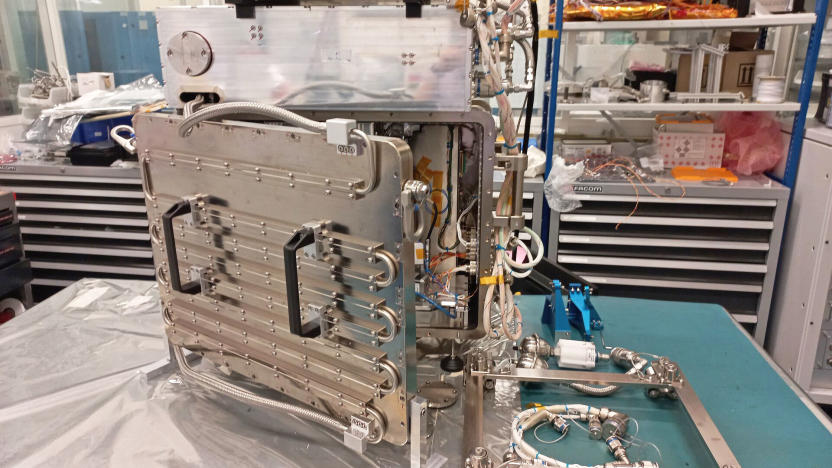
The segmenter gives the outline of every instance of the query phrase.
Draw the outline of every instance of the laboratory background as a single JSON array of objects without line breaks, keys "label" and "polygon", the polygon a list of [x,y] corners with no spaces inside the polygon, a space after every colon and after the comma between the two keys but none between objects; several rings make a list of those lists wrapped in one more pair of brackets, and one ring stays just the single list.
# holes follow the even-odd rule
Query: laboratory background
[{"label": "laboratory background", "polygon": [[486,468],[831,467],[832,463],[832,35],[828,0],[0,0],[0,467],[373,467]]}]

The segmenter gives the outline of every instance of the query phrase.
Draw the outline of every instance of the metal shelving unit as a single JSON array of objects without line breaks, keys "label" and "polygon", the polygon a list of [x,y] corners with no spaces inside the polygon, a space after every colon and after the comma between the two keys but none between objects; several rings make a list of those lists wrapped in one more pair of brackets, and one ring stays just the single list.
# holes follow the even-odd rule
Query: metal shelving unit
[{"label": "metal shelving unit", "polygon": [[[566,197],[581,201],[582,207],[568,213],[555,213],[550,229],[549,246],[550,257],[588,281],[597,285],[603,294],[680,301],[721,303],[740,323],[745,323],[760,344],[765,338],[789,192],[785,187],[764,176],[743,177],[731,187],[713,187],[700,182],[684,182],[679,185],[668,175],[646,184],[655,192],[663,194],[662,198],[635,195],[629,182],[600,182],[582,181],[575,184],[576,192]],[[639,209],[628,218],[637,200]]]},{"label": "metal shelving unit", "polygon": [[674,102],[648,103],[624,102],[626,103],[558,103],[558,109],[564,111],[599,111],[622,112],[680,112],[685,111],[708,112],[735,111],[739,110],[748,111],[767,111],[771,112],[782,111],[796,111],[800,110],[800,104],[796,102],[770,103],[689,103]]},{"label": "metal shelving unit", "polygon": [[[577,114],[598,112],[725,111],[772,111],[795,112],[784,176],[778,182],[790,189],[794,187],[803,138],[803,134],[823,27],[828,0],[817,0],[814,12],[711,20],[609,21],[563,22],[564,0],[557,0],[554,21],[549,28],[545,60],[545,82],[541,141],[546,154],[546,178],[552,167],[556,116],[559,110]],[[625,182],[612,193],[575,194],[586,199],[589,205],[574,213],[552,213],[547,204],[541,214],[542,233],[549,255],[591,281],[606,285],[615,294],[626,294],[665,299],[707,297],[726,306],[737,320],[754,328],[755,340],[764,342],[781,238],[791,197],[784,188],[754,195],[773,206],[747,207],[750,211],[768,210],[769,217],[745,219],[741,208],[727,206],[725,201],[739,196],[745,204],[752,201],[733,187],[725,188],[705,187],[682,204],[675,205],[676,213],[666,212],[660,199],[642,197],[640,211],[627,222],[629,234],[624,235],[612,228],[622,217],[620,203],[632,203],[632,186]],[[655,30],[762,29],[798,25],[812,25],[797,102],[771,104],[747,103],[558,103],[557,95],[562,36],[564,32]],[[716,208],[717,212],[734,209],[735,225],[724,216],[710,220],[704,215]],[[737,237],[735,233],[754,234],[749,239]],[[697,231],[706,232],[701,239],[696,236]],[[675,235],[681,229],[685,235]]]},{"label": "metal shelving unit", "polygon": [[0,166],[0,188],[16,193],[16,204],[23,240],[23,248],[33,270],[32,286],[35,300],[40,300],[84,277],[136,279],[155,279],[146,210],[138,168],[88,167],[61,164],[59,159],[52,164],[30,165],[21,162]]},{"label": "metal shelving unit", "polygon": [[562,31],[615,31],[688,29],[686,30],[707,29],[736,29],[815,24],[816,18],[815,13],[792,13],[788,14],[750,16],[741,18],[709,19],[674,20],[613,21],[584,21],[566,22],[563,26]]},{"label": "metal shelving unit", "polygon": [[[825,18],[828,0],[818,0],[815,5],[815,12],[754,16],[730,19],[686,20],[625,21],[589,21],[563,22],[564,0],[556,0],[555,23],[550,25],[546,43],[545,68],[545,80],[548,86],[544,92],[542,128],[540,140],[546,153],[546,178],[551,170],[554,145],[555,116],[558,110],[575,111],[648,112],[688,110],[688,111],[796,111],[784,175],[780,182],[788,188],[794,187],[801,149],[804,128],[823,29],[823,22],[816,18]],[[803,62],[803,77],[798,96],[798,102],[787,102],[776,104],[742,103],[601,103],[557,103],[558,79],[562,32],[583,32],[600,31],[730,29],[767,28],[800,25],[812,25],[806,58]],[[544,242],[547,242],[551,216],[547,205],[541,214]]]}]

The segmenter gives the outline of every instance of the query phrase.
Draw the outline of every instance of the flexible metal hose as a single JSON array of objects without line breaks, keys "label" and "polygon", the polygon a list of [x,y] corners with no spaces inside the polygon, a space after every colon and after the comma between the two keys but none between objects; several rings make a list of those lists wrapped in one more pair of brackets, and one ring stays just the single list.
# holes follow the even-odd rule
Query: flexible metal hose
[{"label": "flexible metal hose", "polygon": [[[600,386],[596,386],[584,384],[573,383],[568,385],[571,388],[579,392],[592,396],[608,396],[618,391],[621,387],[616,385]],[[636,373],[642,369],[647,362],[644,359],[633,362],[634,366],[625,372],[626,375],[631,375]]]},{"label": "flexible metal hose", "polygon": [[[178,126],[178,133],[180,137],[187,137],[194,126],[203,121],[230,115],[258,115],[286,122],[292,125],[317,133],[326,132],[326,123],[306,118],[288,110],[276,106],[251,102],[232,102],[212,105],[191,114],[187,114],[192,107],[186,108],[186,118],[182,120]],[[355,189],[355,193],[359,195],[365,195],[375,189],[377,185],[376,165],[377,165],[375,146],[366,133],[358,129],[353,129],[350,135],[362,141],[368,152],[368,179],[362,186]]]},{"label": "flexible metal hose", "polygon": [[295,126],[317,133],[325,132],[327,127],[325,123],[306,118],[285,109],[271,105],[249,102],[232,102],[212,105],[187,116],[178,126],[179,137],[186,137],[194,125],[200,122],[223,116],[244,114],[263,116],[287,122]]},{"label": "flexible metal hose", "polygon": [[332,428],[339,432],[344,432],[348,430],[347,426],[339,420],[326,414],[300,406],[277,401],[262,397],[232,384],[223,381],[215,377],[196,371],[189,365],[184,357],[181,347],[173,345],[173,350],[180,369],[184,375],[211,389],[225,394],[241,401],[286,412],[307,420]]},{"label": "flexible metal hose", "polygon": [[619,386],[613,385],[598,387],[585,384],[574,383],[567,385],[571,388],[579,392],[592,396],[607,396],[613,394],[621,388]]}]

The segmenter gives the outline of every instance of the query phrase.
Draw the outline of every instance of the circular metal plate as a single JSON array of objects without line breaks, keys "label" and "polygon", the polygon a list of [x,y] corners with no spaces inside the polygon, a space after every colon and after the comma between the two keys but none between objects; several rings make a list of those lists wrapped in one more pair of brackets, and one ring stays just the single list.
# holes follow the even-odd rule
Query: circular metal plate
[{"label": "circular metal plate", "polygon": [[458,390],[452,385],[442,381],[428,381],[419,387],[417,394],[427,400],[429,408],[446,408],[451,406],[458,400]]},{"label": "circular metal plate", "polygon": [[204,73],[210,68],[212,61],[212,51],[209,42],[199,33],[192,31],[186,31],[172,37],[168,42],[166,50],[167,59],[167,63],[180,73],[190,76],[198,76]]}]

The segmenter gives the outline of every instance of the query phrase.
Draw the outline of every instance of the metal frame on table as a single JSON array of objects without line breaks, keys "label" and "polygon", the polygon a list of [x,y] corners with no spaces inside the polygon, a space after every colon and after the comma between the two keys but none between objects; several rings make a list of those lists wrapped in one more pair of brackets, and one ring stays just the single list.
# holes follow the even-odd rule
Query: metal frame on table
[{"label": "metal frame on table", "polygon": [[674,398],[678,398],[687,415],[718,467],[723,468],[740,468],[740,464],[682,371],[674,366],[675,376],[672,380],[656,376],[645,378],[632,374],[621,374],[617,373],[545,369],[528,369],[516,368],[506,373],[494,373],[488,363],[488,357],[474,353],[469,359],[465,371],[466,382],[465,387],[464,427],[463,440],[464,453],[471,454],[479,447],[484,447],[483,432],[483,390],[486,380],[513,380],[523,382],[541,382],[559,384],[580,383],[594,385],[611,385],[643,387],[647,390],[656,389],[662,391],[670,391]]}]

